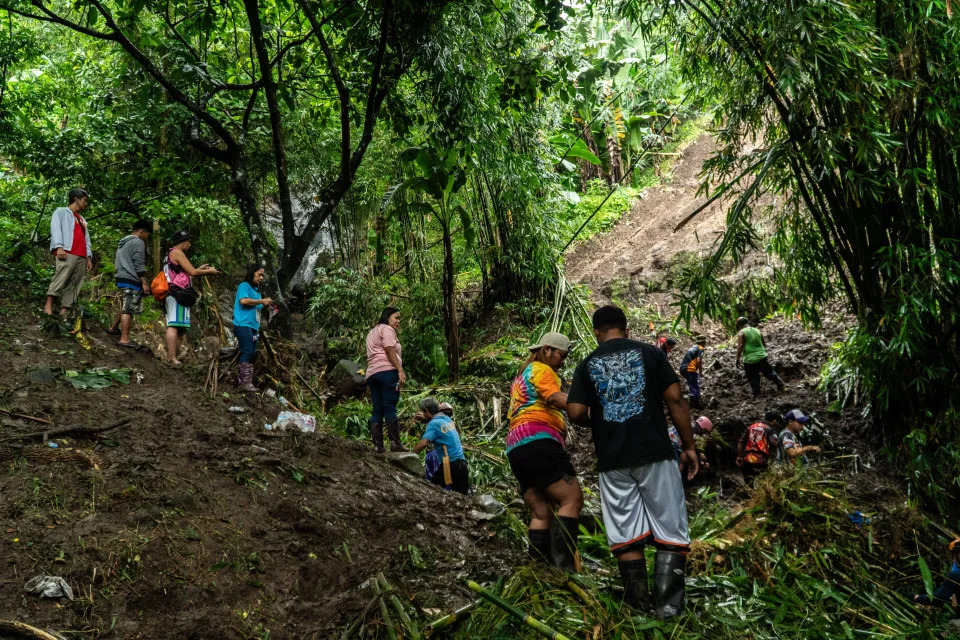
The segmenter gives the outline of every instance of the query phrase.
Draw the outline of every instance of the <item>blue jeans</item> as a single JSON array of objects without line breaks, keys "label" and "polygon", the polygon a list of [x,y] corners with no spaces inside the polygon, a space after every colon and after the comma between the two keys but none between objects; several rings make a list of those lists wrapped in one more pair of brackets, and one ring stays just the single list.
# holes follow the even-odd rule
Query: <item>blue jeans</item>
[{"label": "blue jeans", "polygon": [[233,326],[234,333],[237,338],[240,355],[239,360],[240,363],[252,363],[256,352],[257,336],[257,330],[247,327],[243,327]]},{"label": "blue jeans", "polygon": [[688,385],[690,396],[695,398],[701,396],[700,381],[700,375],[695,372],[688,372],[684,371],[682,373]]},{"label": "blue jeans", "polygon": [[378,372],[366,380],[370,390],[373,410],[370,422],[374,423],[397,420],[397,407],[400,396],[399,387],[399,372],[395,369]]}]

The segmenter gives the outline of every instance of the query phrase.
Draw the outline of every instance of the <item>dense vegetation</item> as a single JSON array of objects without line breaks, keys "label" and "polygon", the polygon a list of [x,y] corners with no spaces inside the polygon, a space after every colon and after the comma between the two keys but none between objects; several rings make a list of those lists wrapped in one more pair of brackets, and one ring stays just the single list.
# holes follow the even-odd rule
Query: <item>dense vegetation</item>
[{"label": "dense vegetation", "polygon": [[[730,327],[738,315],[790,314],[815,327],[829,311],[844,310],[854,319],[821,379],[840,406],[852,396],[865,398],[880,443],[908,476],[910,498],[956,518],[960,456],[957,390],[960,266],[960,30],[949,0],[893,2],[675,0],[572,3],[498,0],[222,0],[0,0],[0,285],[40,298],[53,269],[45,257],[48,215],[73,185],[91,191],[90,220],[99,272],[110,274],[114,243],[138,217],[155,219],[154,270],[174,229],[187,228],[196,236],[195,257],[236,274],[252,259],[268,265],[268,292],[284,306],[277,328],[289,333],[292,319],[303,317],[331,354],[359,355],[364,332],[385,304],[400,304],[405,318],[404,359],[418,395],[430,384],[455,397],[458,380],[508,379],[527,340],[547,327],[562,327],[588,347],[583,291],[570,291],[561,267],[568,246],[612,225],[659,176],[675,147],[708,127],[721,145],[707,165],[707,196],[731,202],[725,231],[708,259],[688,261],[679,277],[679,323],[709,317]],[[618,602],[592,598],[606,586],[603,577],[586,580],[587,601],[522,572],[504,581],[499,592],[568,633],[621,638],[648,631],[655,637],[853,637],[857,633],[919,638],[929,627],[883,577],[880,564],[906,578],[917,554],[933,557],[937,549],[906,542],[892,529],[865,534],[847,522],[856,505],[833,478],[808,471],[772,479],[741,512],[731,512],[709,491],[700,492],[694,525],[697,579],[690,592],[700,611],[668,626],[621,615]],[[366,405],[346,402],[323,415],[324,425],[346,436],[364,437]],[[474,483],[490,487],[509,477],[504,459],[488,451],[470,465]],[[516,630],[492,607],[460,629],[461,637],[491,636]],[[774,274],[733,280],[724,276],[757,250],[771,255]],[[614,567],[598,532],[584,542],[596,567]],[[925,529],[915,510],[897,503],[883,516]],[[508,540],[523,527],[509,512],[494,524]],[[106,320],[101,298],[93,294],[89,310]],[[109,286],[108,278],[87,284],[95,293]]]}]

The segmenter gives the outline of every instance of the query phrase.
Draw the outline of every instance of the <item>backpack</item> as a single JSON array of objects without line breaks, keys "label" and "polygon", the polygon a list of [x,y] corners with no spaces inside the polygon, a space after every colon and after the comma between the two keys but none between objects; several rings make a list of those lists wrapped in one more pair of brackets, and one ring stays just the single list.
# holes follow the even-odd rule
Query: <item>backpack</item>
[{"label": "backpack", "polygon": [[161,270],[152,281],[151,286],[151,292],[154,298],[158,302],[163,303],[169,293],[169,283],[165,271]]},{"label": "backpack", "polygon": [[763,463],[768,461],[771,453],[767,436],[767,425],[761,422],[752,424],[748,428],[745,437],[746,438],[744,460],[753,464]]}]

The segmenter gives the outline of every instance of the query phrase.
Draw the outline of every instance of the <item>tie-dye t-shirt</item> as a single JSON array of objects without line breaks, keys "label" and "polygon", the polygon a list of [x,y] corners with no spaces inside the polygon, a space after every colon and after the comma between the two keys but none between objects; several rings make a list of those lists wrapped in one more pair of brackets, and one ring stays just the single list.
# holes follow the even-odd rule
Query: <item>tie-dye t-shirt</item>
[{"label": "tie-dye t-shirt", "polygon": [[559,377],[553,369],[545,364],[535,361],[528,365],[513,381],[510,394],[509,422],[509,430],[506,440],[506,452],[536,439],[551,438],[564,445],[566,428],[562,412],[550,406],[547,401],[553,394],[561,391]]}]

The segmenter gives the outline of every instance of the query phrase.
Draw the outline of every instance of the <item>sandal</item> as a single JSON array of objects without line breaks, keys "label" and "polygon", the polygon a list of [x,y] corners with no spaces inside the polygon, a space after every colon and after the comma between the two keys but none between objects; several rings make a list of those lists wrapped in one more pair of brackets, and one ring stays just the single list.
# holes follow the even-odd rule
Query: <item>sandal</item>
[{"label": "sandal", "polygon": [[117,344],[121,347],[127,348],[138,349],[143,346],[133,340],[129,340],[131,341],[125,343],[118,341]]}]

